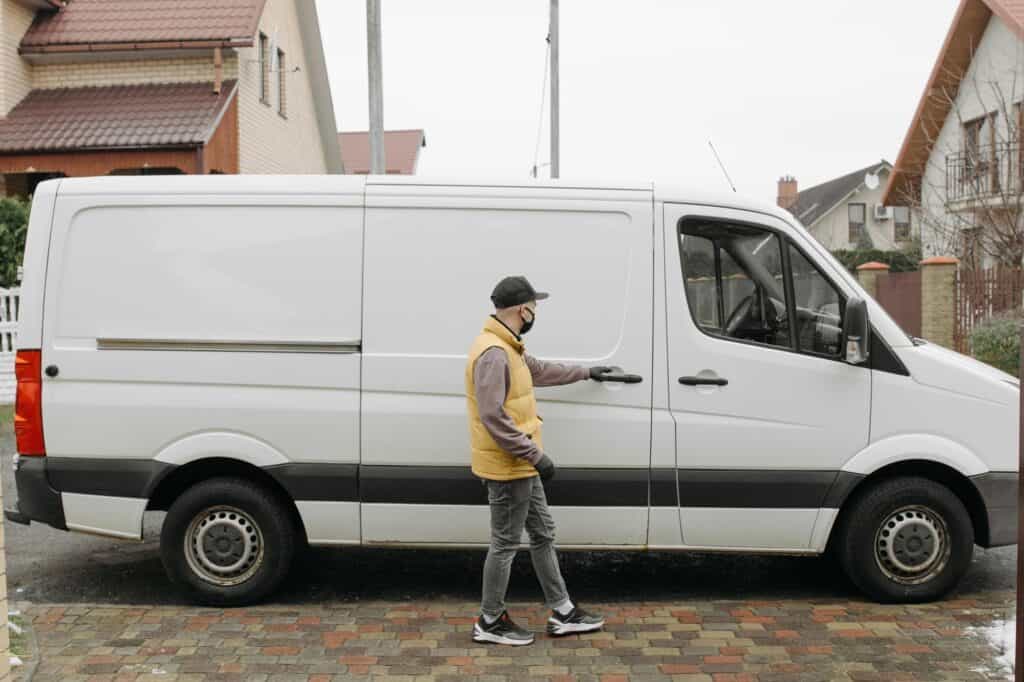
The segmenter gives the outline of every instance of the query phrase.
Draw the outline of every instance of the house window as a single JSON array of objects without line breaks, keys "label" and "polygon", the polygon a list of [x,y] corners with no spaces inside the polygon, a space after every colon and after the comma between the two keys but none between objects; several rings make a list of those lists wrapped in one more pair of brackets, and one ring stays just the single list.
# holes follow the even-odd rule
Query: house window
[{"label": "house window", "polygon": [[848,205],[848,218],[849,224],[848,239],[849,243],[856,246],[860,241],[865,228],[866,218],[866,204],[862,203],[852,203]]},{"label": "house window", "polygon": [[976,161],[980,160],[981,147],[983,143],[982,132],[988,117],[982,117],[963,123],[964,135],[963,139],[964,143],[964,149],[969,161]]},{"label": "house window", "polygon": [[911,240],[911,212],[909,207],[903,206],[893,207],[894,229],[894,237],[897,242],[904,242]]},{"label": "house window", "polygon": [[278,112],[282,117],[287,118],[287,97],[286,58],[284,50],[277,49],[277,61],[278,71],[277,75],[278,87]]},{"label": "house window", "polygon": [[996,150],[995,145],[995,114],[989,114],[964,123],[964,170],[965,180],[975,184],[975,192],[986,193],[987,189],[998,190],[998,176],[993,162]]},{"label": "house window", "polygon": [[270,72],[270,63],[269,40],[266,34],[260,33],[258,42],[260,79],[259,93],[261,102],[269,106]]}]

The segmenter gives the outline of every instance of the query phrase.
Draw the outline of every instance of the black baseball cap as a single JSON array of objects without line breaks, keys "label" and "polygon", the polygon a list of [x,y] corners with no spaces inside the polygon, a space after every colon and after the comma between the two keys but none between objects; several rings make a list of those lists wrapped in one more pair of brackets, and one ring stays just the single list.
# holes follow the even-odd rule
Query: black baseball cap
[{"label": "black baseball cap", "polygon": [[524,276],[509,276],[502,279],[495,287],[491,295],[491,300],[497,309],[512,307],[529,302],[547,299],[550,294],[543,292],[537,292]]}]

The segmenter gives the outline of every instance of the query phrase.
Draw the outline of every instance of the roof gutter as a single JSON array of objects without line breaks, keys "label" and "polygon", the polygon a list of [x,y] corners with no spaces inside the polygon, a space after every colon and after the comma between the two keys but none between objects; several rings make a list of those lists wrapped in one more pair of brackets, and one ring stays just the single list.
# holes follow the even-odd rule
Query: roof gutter
[{"label": "roof gutter", "polygon": [[187,49],[240,48],[252,47],[254,43],[253,37],[245,38],[231,38],[195,41],[163,41],[101,42],[37,45],[19,45],[19,55],[45,54],[117,52]]},{"label": "roof gutter", "polygon": [[190,142],[184,143],[167,145],[117,146],[84,147],[58,148],[10,149],[0,149],[0,157],[26,155],[50,155],[78,153],[113,152],[177,151],[190,151],[203,146],[207,142]]}]

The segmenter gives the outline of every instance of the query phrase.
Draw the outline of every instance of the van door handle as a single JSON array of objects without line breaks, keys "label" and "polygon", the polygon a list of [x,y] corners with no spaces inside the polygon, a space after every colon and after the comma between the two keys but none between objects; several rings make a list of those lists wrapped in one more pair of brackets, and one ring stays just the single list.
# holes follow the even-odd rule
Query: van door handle
[{"label": "van door handle", "polygon": [[715,386],[724,386],[728,385],[728,380],[724,378],[716,377],[683,376],[678,379],[680,384],[691,386],[700,386],[704,385]]}]

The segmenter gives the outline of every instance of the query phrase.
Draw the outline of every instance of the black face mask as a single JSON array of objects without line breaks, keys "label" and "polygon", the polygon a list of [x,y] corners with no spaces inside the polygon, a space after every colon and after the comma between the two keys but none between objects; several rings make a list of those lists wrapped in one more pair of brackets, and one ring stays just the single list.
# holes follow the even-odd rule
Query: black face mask
[{"label": "black face mask", "polygon": [[[536,313],[530,310],[532,318],[528,321],[524,321],[519,333],[523,335],[527,334],[533,327],[536,319]],[[525,310],[529,310],[528,308]]]}]

